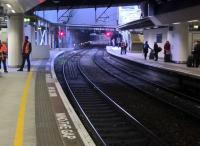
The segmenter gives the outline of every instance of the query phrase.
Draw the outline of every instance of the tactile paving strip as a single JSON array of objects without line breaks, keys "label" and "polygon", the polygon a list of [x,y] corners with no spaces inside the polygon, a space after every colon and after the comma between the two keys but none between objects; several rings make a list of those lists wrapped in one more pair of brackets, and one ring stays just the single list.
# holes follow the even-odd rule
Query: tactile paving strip
[{"label": "tactile paving strip", "polygon": [[36,118],[36,130],[37,142],[37,146],[64,146],[63,142],[60,135],[56,122],[51,103],[49,97],[48,91],[45,79],[45,66],[39,68],[36,76],[35,93],[35,104],[36,112],[35,110]]}]

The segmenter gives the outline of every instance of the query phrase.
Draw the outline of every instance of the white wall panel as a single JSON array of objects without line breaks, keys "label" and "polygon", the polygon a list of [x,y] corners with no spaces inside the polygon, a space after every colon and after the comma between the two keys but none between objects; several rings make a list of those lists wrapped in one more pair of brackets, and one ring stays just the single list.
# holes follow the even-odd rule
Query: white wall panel
[{"label": "white wall panel", "polygon": [[[158,43],[158,46],[163,47],[161,48],[165,48],[164,47],[165,42],[168,40],[168,28],[160,28],[158,29],[152,29],[144,30],[144,42],[147,41],[148,41],[149,44],[152,49],[153,49],[154,43],[155,41],[156,43],[156,38],[157,34],[162,34],[162,43]],[[163,51],[165,49],[162,49],[162,50],[159,54],[159,57],[163,57],[164,55]]]}]

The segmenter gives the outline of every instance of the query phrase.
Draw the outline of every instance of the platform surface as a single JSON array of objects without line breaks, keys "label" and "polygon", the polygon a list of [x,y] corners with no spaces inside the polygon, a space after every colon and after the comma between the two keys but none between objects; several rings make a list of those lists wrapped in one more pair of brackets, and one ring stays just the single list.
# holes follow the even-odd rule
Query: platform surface
[{"label": "platform surface", "polygon": [[157,68],[174,72],[178,72],[177,73],[193,77],[200,79],[200,67],[196,68],[197,67],[187,67],[186,64],[178,64],[171,62],[164,62],[163,58],[159,58],[158,61],[150,60],[149,59],[145,60],[144,57],[143,53],[138,53],[128,52],[124,55],[125,54],[121,55],[120,48],[116,47],[112,47],[110,46],[106,48],[108,53],[112,54],[113,55],[127,60],[132,61],[143,64]]},{"label": "platform surface", "polygon": [[62,50],[60,49],[51,51],[51,58],[47,60],[31,60],[32,67],[31,68],[31,72],[27,72],[27,70],[25,67],[23,72],[18,72],[16,68],[8,68],[8,73],[4,73],[1,69],[0,86],[0,146],[85,146],[93,146],[95,145],[93,141],[86,130],[67,99],[62,90],[60,86],[52,69],[52,61],[55,57],[56,54],[60,53],[65,50],[70,51],[70,49],[66,49]]}]

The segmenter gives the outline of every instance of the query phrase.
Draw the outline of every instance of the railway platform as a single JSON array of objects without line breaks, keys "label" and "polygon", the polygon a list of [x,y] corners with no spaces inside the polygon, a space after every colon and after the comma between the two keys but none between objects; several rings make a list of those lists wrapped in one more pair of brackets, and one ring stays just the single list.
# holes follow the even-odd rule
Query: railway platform
[{"label": "railway platform", "polygon": [[121,55],[120,52],[120,48],[116,47],[114,47],[108,46],[106,49],[109,54],[118,58],[120,58],[127,61],[138,64],[143,65],[146,67],[147,67],[162,71],[169,72],[172,74],[175,73],[173,74],[182,75],[180,76],[195,78],[200,79],[200,66],[199,68],[191,67],[187,67],[186,64],[178,64],[170,62],[164,62],[164,60],[163,58],[159,58],[158,61],[150,60],[149,59],[145,60],[144,59],[143,53],[134,53],[128,52],[124,55],[125,54]]},{"label": "railway platform", "polygon": [[31,72],[27,72],[25,67],[24,72],[17,72],[17,68],[8,68],[8,74],[1,73],[0,82],[0,142],[1,146],[61,146],[82,146],[84,145],[91,146],[95,145],[93,141],[79,119],[69,102],[66,96],[63,92],[56,78],[53,67],[52,63],[55,56],[62,51],[52,51],[50,60],[36,60],[31,62],[32,64]]}]

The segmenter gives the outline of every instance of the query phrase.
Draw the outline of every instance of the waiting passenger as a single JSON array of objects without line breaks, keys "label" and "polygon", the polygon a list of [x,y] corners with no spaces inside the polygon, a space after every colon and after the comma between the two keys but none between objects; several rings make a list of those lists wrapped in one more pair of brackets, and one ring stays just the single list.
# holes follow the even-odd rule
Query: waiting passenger
[{"label": "waiting passenger", "polygon": [[154,51],[155,61],[159,60],[158,59],[158,54],[162,49],[162,47],[161,49],[155,41],[154,46]]},{"label": "waiting passenger", "polygon": [[170,62],[171,60],[171,50],[169,41],[166,41],[165,45],[164,46],[164,61],[166,62]]},{"label": "waiting passenger", "polygon": [[7,68],[6,62],[7,54],[7,50],[8,52],[7,47],[5,43],[1,43],[1,39],[0,41],[0,70],[1,68],[1,62],[3,62],[4,72],[7,73],[8,73]]},{"label": "waiting passenger", "polygon": [[197,41],[197,43],[194,47],[193,54],[193,65],[196,67],[198,67],[200,63],[200,41]]},{"label": "waiting passenger", "polygon": [[146,41],[143,47],[144,59],[146,60],[147,55],[148,53],[148,49],[152,49],[149,47],[148,41]]},{"label": "waiting passenger", "polygon": [[126,54],[127,45],[128,44],[122,41],[120,45],[121,49],[121,54]]},{"label": "waiting passenger", "polygon": [[30,62],[30,54],[32,50],[31,44],[28,40],[28,36],[25,36],[25,40],[23,46],[22,55],[23,59],[22,64],[19,70],[16,71],[23,71],[24,65],[25,65],[25,61],[27,60],[28,66],[28,73],[30,70],[31,65]]}]

